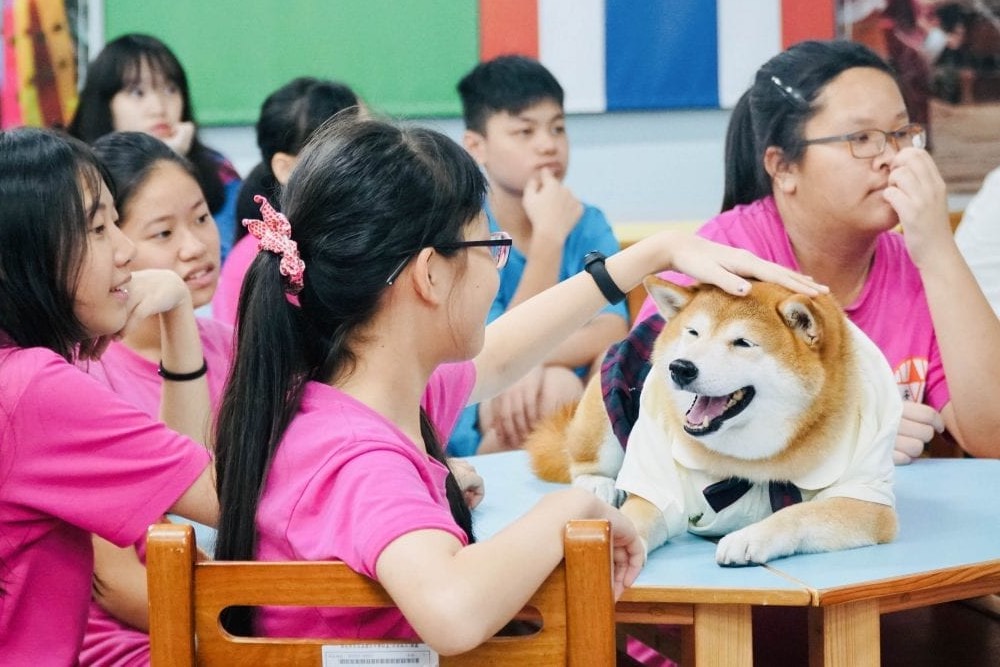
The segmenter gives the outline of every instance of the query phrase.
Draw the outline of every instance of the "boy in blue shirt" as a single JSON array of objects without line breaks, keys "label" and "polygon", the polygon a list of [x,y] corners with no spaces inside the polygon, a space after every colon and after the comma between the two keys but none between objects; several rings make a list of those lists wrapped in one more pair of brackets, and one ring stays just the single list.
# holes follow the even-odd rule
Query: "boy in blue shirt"
[{"label": "boy in blue shirt", "polygon": [[[502,56],[476,66],[458,84],[466,128],[463,145],[485,171],[490,187],[485,207],[491,231],[506,231],[514,239],[509,259],[501,274],[501,284],[487,320],[497,319],[504,311],[584,269],[584,256],[594,249],[610,256],[620,247],[602,211],[581,203],[562,182],[568,166],[569,148],[563,107],[564,91],[552,74],[536,60],[520,56]],[[516,384],[492,400],[465,410],[448,444],[449,453],[460,456],[519,448],[537,422],[560,406],[580,399],[587,374],[601,359],[608,346],[628,333],[628,315],[625,303],[610,306],[562,343],[548,359]]]}]

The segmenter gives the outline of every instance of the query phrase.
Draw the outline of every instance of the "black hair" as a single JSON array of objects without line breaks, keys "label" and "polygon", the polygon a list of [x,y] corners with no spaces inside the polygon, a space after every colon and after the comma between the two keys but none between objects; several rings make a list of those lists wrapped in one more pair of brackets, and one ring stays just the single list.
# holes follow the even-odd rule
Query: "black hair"
[{"label": "black hair", "polygon": [[803,131],[805,124],[820,110],[815,101],[827,84],[846,70],[860,67],[880,70],[895,78],[892,68],[880,57],[863,45],[846,40],[812,41],[799,42],[770,59],[756,73],[754,83],[742,96],[733,110],[727,131],[725,146],[725,183],[722,212],[771,194],[772,186],[763,162],[765,150],[772,145],[780,148],[786,161],[794,163],[801,159],[806,147]]},{"label": "black hair", "polygon": [[94,153],[106,168],[115,189],[115,204],[120,215],[119,222],[120,227],[132,198],[147,180],[151,172],[162,162],[168,162],[179,166],[196,181],[196,173],[190,162],[178,154],[157,138],[141,132],[113,132],[98,139],[93,146]]},{"label": "black hair", "polygon": [[246,230],[239,222],[246,218],[260,218],[259,208],[253,199],[256,194],[264,195],[277,209],[280,187],[271,167],[272,158],[279,152],[295,155],[299,153],[312,133],[326,120],[339,113],[356,113],[361,101],[351,88],[342,83],[310,77],[299,77],[287,83],[273,92],[264,100],[256,126],[257,143],[263,160],[252,169],[242,184],[236,202],[235,242],[247,234]]},{"label": "black hair", "polygon": [[[292,234],[307,269],[298,307],[288,302],[279,268],[280,256],[269,252],[259,252],[247,273],[238,303],[236,355],[219,411],[216,430],[216,464],[220,511],[216,557],[222,560],[254,559],[256,552],[256,514],[269,464],[299,404],[307,380],[326,381],[351,374],[355,360],[352,346],[359,331],[374,318],[387,286],[386,279],[402,258],[423,247],[445,245],[461,240],[465,227],[480,214],[486,185],[478,166],[464,150],[439,132],[413,127],[405,129],[383,121],[336,117],[322,126],[309,141],[283,193],[283,208],[291,222]],[[471,516],[453,475],[448,476],[447,493],[456,521],[472,539]],[[440,438],[422,412],[421,428],[428,454],[444,462]],[[229,631],[250,632],[250,610],[238,608],[225,618]]]},{"label": "black hair", "polygon": [[[196,123],[191,102],[188,82],[185,71],[174,53],[163,42],[152,36],[133,33],[121,36],[107,43],[100,53],[87,67],[85,84],[80,92],[77,109],[68,129],[70,134],[91,144],[104,135],[114,131],[110,100],[119,92],[138,81],[143,64],[177,86],[183,100],[181,121]],[[210,210],[216,214],[225,204],[225,188],[219,173],[219,157],[200,141],[196,130],[186,157],[194,166],[198,181]]]},{"label": "black hair", "polygon": [[[78,345],[90,336],[74,312],[74,299],[83,260],[87,252],[91,221],[97,210],[102,182],[111,187],[105,171],[88,146],[77,140],[49,130],[23,128],[0,132],[0,322],[0,328],[18,347],[46,347],[72,362]],[[93,199],[90,206],[85,205],[87,194]]]},{"label": "black hair", "polygon": [[464,123],[467,129],[483,134],[488,120],[494,113],[505,112],[514,115],[541,101],[550,100],[562,107],[564,100],[563,89],[551,72],[535,59],[517,55],[505,55],[478,64],[459,81],[457,88],[462,102]]}]

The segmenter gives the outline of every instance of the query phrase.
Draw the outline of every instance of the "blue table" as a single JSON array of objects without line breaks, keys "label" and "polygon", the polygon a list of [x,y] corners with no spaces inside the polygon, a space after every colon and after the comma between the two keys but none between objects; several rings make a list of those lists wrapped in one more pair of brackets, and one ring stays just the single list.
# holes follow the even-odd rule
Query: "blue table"
[{"label": "blue table", "polygon": [[895,488],[900,527],[896,540],[889,544],[838,552],[793,556],[775,561],[768,567],[807,586],[813,597],[810,616],[811,664],[840,665],[879,665],[879,614],[1000,592],[1000,461],[964,459],[921,459],[910,465],[897,468]]},{"label": "blue table", "polygon": [[[810,607],[811,665],[880,665],[879,614],[1000,591],[1000,461],[952,459],[921,459],[912,465],[896,469],[896,491],[901,533],[893,543],[839,552],[791,556],[761,567],[723,568],[714,563],[715,543],[685,533],[653,552],[638,579],[617,604],[616,617],[621,622],[684,625],[684,664],[713,665],[750,665],[752,661],[751,607],[759,604]],[[470,459],[486,482],[486,497],[473,513],[476,534],[484,538],[494,534],[533,505],[541,495],[562,487],[537,480],[530,470],[527,457],[522,451],[474,457]]]}]

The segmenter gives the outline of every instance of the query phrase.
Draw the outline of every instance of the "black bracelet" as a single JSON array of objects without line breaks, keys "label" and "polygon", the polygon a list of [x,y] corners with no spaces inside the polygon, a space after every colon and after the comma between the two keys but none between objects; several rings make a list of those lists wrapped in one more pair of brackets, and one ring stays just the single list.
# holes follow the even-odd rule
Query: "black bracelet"
[{"label": "black bracelet", "polygon": [[606,257],[603,253],[596,251],[592,251],[585,256],[584,261],[584,268],[591,275],[601,292],[610,304],[617,304],[625,300],[627,295],[618,287],[606,269],[605,262]]},{"label": "black bracelet", "polygon": [[195,371],[187,373],[177,373],[166,370],[161,361],[158,367],[158,374],[165,380],[178,382],[191,381],[203,377],[208,371],[207,362],[203,358],[203,363],[202,367]]}]

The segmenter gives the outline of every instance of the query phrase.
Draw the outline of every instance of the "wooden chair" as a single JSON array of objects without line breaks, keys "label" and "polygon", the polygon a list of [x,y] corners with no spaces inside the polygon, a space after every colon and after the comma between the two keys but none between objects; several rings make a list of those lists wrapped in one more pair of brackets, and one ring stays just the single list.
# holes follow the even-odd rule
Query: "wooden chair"
[{"label": "wooden chair", "polygon": [[[387,643],[380,640],[299,639],[236,637],[226,632],[219,623],[219,612],[228,607],[266,605],[392,607],[393,601],[379,584],[353,571],[341,562],[245,562],[197,561],[193,529],[190,525],[158,524],[149,529],[147,551],[152,667],[182,667],[196,665],[322,665],[321,646],[338,644]],[[441,666],[614,665],[615,655],[614,605],[611,576],[610,532],[607,521],[569,521],[565,531],[565,558],[525,607],[541,620],[542,629],[533,635],[496,637],[466,654],[439,658]]]}]

